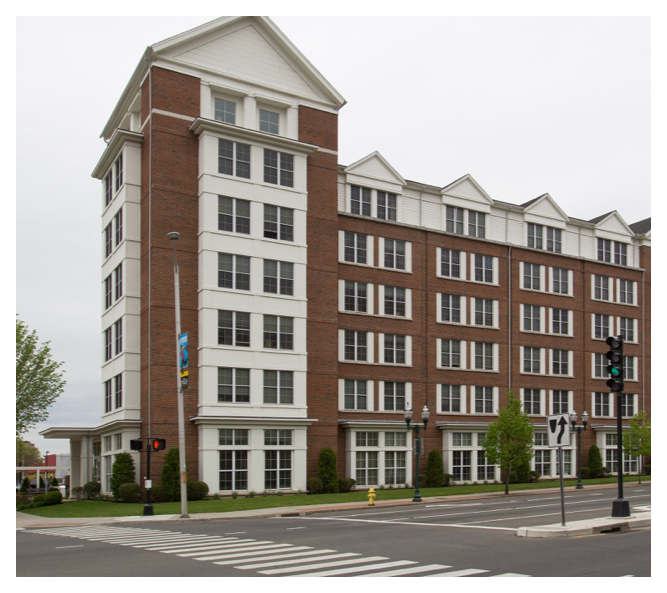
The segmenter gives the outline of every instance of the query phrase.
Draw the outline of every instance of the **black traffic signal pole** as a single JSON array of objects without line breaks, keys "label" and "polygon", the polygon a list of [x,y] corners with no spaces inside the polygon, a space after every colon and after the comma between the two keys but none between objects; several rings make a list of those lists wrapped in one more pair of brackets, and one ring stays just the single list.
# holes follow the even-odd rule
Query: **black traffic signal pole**
[{"label": "black traffic signal pole", "polygon": [[[153,507],[150,501],[150,488],[146,488],[146,504],[144,505],[143,516],[153,516]],[[147,475],[146,480],[151,480],[150,468],[150,464],[151,448],[150,445],[147,449]]]}]

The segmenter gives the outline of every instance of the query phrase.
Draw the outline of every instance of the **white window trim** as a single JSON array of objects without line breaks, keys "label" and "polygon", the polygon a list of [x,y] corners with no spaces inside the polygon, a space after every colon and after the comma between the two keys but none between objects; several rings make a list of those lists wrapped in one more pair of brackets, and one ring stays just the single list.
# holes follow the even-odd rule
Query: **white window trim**
[{"label": "white window trim", "polygon": [[[339,411],[354,412],[359,412],[363,410],[351,410],[345,408],[345,378],[339,378],[338,382],[339,386],[338,390],[339,392],[338,405]],[[374,409],[373,393],[374,381],[370,380],[366,380],[366,392],[367,404],[366,411],[373,411]]]},{"label": "white window trim", "polygon": [[373,332],[365,332],[367,336],[367,357],[365,361],[354,360],[354,361],[345,359],[345,331],[362,331],[360,330],[351,330],[339,329],[339,362],[350,364],[366,364],[373,363],[374,359],[374,336]]},{"label": "white window trim", "polygon": [[[348,265],[366,267],[374,267],[374,239],[373,235],[366,235],[367,239],[367,243],[366,247],[367,251],[367,264],[362,264],[354,262],[349,262],[345,261],[345,230],[339,230],[339,243],[338,248],[339,262]],[[357,234],[366,234],[364,233],[357,233],[354,231],[347,231],[350,232],[354,232]]]},{"label": "white window trim", "polygon": [[[452,295],[460,297],[460,316],[461,320],[459,323],[450,321],[442,321],[442,295],[447,293],[438,292],[436,295],[436,323],[448,325],[468,325],[467,310],[467,297],[460,295]],[[487,326],[479,326],[483,328]]]},{"label": "white window trim", "polygon": [[378,333],[378,364],[389,366],[394,366],[405,367],[412,366],[412,335],[398,334],[399,335],[404,335],[405,339],[405,364],[395,363],[388,363],[384,362],[384,333]]},{"label": "white window trim", "polygon": [[[495,286],[499,285],[499,261],[498,257],[494,256],[489,256],[485,254],[474,253],[469,253],[470,257],[470,279],[467,281],[477,284],[493,285]],[[475,255],[480,255],[492,258],[492,283],[476,281],[474,277],[475,273]],[[463,259],[464,252],[461,252],[461,258]]]},{"label": "white window trim", "polygon": [[399,239],[391,239],[395,241],[399,240],[405,242],[405,269],[403,270],[395,268],[386,267],[384,264],[384,247],[385,237],[378,237],[378,267],[382,269],[389,270],[401,273],[412,273],[412,244],[410,241]]},{"label": "white window trim", "polygon": [[[378,381],[378,411],[389,413],[401,414],[402,417],[404,413],[402,410],[397,411],[395,410],[384,410],[384,385],[385,381]],[[406,404],[412,402],[412,382],[404,381],[397,381],[405,383],[405,400]]]},{"label": "white window trim", "polygon": [[[520,261],[520,269],[519,284],[520,290],[531,292],[547,292],[546,287],[548,281],[551,281],[551,275],[547,281],[547,267],[543,265],[539,265],[540,273],[539,281],[540,285],[539,289],[525,288],[524,283],[524,265],[532,262],[526,262]],[[568,282],[568,289],[570,289],[571,284]],[[559,294],[558,292],[553,294]]]},{"label": "white window trim", "polygon": [[440,414],[457,415],[463,415],[467,414],[467,385],[459,385],[460,391],[460,412],[450,412],[442,410],[442,402],[441,398],[442,394],[442,388],[443,384],[438,384],[436,391],[437,396],[436,409],[436,413]]},{"label": "white window trim", "polygon": [[456,278],[442,275],[441,272],[442,247],[436,247],[436,277],[454,281],[470,281],[467,277],[467,260],[468,252],[463,251],[461,250],[453,249],[453,251],[459,251],[460,255],[460,277]]},{"label": "white window trim", "polygon": [[591,392],[591,417],[596,418],[615,418],[615,413],[616,397],[611,393],[607,393],[606,391],[602,391],[601,393],[607,396],[609,404],[609,415],[600,416],[596,415],[595,410],[595,398],[596,392]]},{"label": "white window trim", "polygon": [[637,281],[629,281],[632,285],[633,304],[620,302],[620,293],[621,295],[620,284],[622,279],[618,278],[613,282],[611,283],[615,285],[615,300],[610,301],[624,306],[635,307],[639,306],[637,302],[638,297],[637,292]]},{"label": "white window trim", "polygon": [[535,376],[542,375],[546,375],[546,368],[545,364],[546,354],[547,349],[541,347],[539,348],[540,358],[540,372],[536,373],[528,372],[524,371],[524,351],[526,347],[522,346],[520,348],[520,367],[521,369],[520,374],[527,375]]},{"label": "white window trim", "polygon": [[[470,360],[471,362],[470,367],[472,371],[479,372],[484,372],[488,373],[495,372],[499,372],[499,343],[492,343],[492,370],[483,369],[479,369],[475,368],[475,351],[476,341],[470,341]],[[487,342],[479,342],[482,343],[489,343]]]},{"label": "white window trim", "polygon": [[[560,377],[574,377],[573,369],[574,351],[570,350],[562,349],[547,349],[548,359],[548,365],[547,372],[542,374]],[[568,374],[553,374],[553,350],[566,350],[568,353]]]},{"label": "white window trim", "polygon": [[441,366],[442,350],[442,340],[450,338],[438,338],[436,342],[437,349],[437,353],[436,366],[438,369],[455,371],[468,370],[467,363],[467,340],[460,340],[461,344],[460,350],[461,350],[460,358],[461,364],[460,368],[445,367]]},{"label": "white window trim", "polygon": [[[499,329],[499,301],[495,299],[479,299],[482,300],[492,300],[492,326],[482,325],[477,325],[475,322],[476,305],[477,297],[470,297],[471,304],[470,305],[470,325],[475,327],[491,329]],[[464,306],[462,306],[462,319],[463,317]],[[462,296],[461,299],[466,298]],[[448,323],[447,321],[442,323]]]},{"label": "white window trim", "polygon": [[[546,416],[546,398],[548,397],[545,389],[541,388],[536,388],[540,393],[540,410],[539,414],[533,414],[529,413],[528,416],[533,417],[537,417]],[[520,388],[520,397],[521,409],[525,411],[524,404],[524,400],[525,388]]]},{"label": "white window trim", "polygon": [[[553,396],[555,390],[548,390],[549,405],[548,407],[550,416],[556,413],[554,410],[554,394]],[[563,391],[567,391],[568,402],[567,404],[568,414],[573,411],[573,391],[569,390],[560,390]]]},{"label": "white window trim", "polygon": [[[499,387],[492,387],[492,413],[482,412],[475,412],[475,397],[476,385],[470,385],[469,388],[470,406],[468,414],[478,416],[487,416],[491,415],[496,416],[498,415],[499,403]],[[489,387],[488,385],[484,385],[484,387]]]},{"label": "white window trim", "polygon": [[[632,341],[628,340],[624,340],[626,343],[635,344],[639,343],[638,337],[638,319],[634,318],[630,318],[633,322],[633,334],[634,338]],[[621,335],[621,316],[616,317],[616,318],[615,324],[616,330],[615,335]]]},{"label": "white window trim", "polygon": [[[619,297],[620,299],[620,288],[619,290],[620,283],[614,282],[613,278],[604,274],[591,274],[591,300],[599,302],[614,303],[616,302],[616,298]],[[595,277],[598,276],[606,277],[608,286],[609,298],[608,300],[595,298]],[[618,290],[613,290],[616,288]],[[633,288],[634,291],[634,285]]]}]

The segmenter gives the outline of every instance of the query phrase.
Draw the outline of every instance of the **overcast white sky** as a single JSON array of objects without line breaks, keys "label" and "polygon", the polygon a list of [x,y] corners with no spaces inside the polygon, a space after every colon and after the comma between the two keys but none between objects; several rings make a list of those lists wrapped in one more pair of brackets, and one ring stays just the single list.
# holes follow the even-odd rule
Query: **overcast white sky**
[{"label": "overcast white sky", "polygon": [[[548,191],[568,215],[586,220],[615,208],[628,224],[651,216],[651,20],[646,17],[272,17],[275,23],[348,101],[339,116],[339,163],[349,164],[377,149],[405,179],[442,186],[469,172],[494,199],[520,204]],[[54,358],[65,362],[67,384],[65,393],[51,409],[49,420],[26,435],[43,451],[69,453],[67,441],[44,440],[36,434],[48,426],[98,426],[102,403],[99,366],[101,362],[100,183],[89,176],[105,147],[99,135],[146,46],[216,18],[212,17],[24,17],[16,19],[16,126],[16,313],[44,340],[51,340]]]}]

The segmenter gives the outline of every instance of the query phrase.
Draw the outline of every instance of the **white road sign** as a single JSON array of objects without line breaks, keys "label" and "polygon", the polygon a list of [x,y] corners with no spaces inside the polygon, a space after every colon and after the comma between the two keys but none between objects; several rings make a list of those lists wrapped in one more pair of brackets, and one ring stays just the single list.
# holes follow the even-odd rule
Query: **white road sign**
[{"label": "white road sign", "polygon": [[548,446],[551,448],[570,446],[570,429],[569,414],[560,414],[556,415],[548,416],[547,428],[548,436]]}]

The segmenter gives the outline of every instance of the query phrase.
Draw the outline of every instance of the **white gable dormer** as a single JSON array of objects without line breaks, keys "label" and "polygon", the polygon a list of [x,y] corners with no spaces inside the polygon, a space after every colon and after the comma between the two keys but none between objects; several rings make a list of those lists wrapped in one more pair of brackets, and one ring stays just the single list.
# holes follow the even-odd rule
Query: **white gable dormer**
[{"label": "white gable dormer", "polygon": [[527,222],[564,229],[569,218],[550,195],[546,193],[529,203],[524,210],[524,219]]},{"label": "white gable dormer", "polygon": [[[406,181],[388,162],[379,152],[375,151],[345,168],[343,179],[346,212],[371,216],[375,218],[400,222],[402,212],[401,195]],[[367,210],[355,211],[355,205],[360,198],[360,193]],[[391,214],[387,209],[391,201]],[[353,202],[353,191],[355,196],[355,204]]]},{"label": "white gable dormer", "polygon": [[620,215],[617,211],[613,211],[600,220],[595,223],[595,236],[601,238],[619,241],[626,243],[631,243],[634,233]]},{"label": "white gable dormer", "polygon": [[441,189],[442,200],[443,204],[453,206],[490,213],[493,200],[471,175],[468,174]]}]

